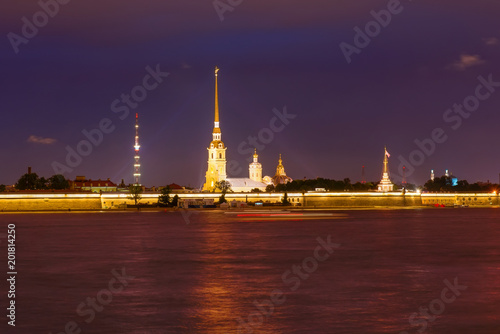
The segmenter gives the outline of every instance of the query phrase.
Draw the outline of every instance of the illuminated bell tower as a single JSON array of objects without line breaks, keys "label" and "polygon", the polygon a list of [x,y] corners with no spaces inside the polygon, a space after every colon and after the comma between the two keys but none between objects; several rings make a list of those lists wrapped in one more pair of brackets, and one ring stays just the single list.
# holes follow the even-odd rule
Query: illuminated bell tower
[{"label": "illuminated bell tower", "polygon": [[255,149],[253,157],[253,161],[249,166],[249,178],[254,181],[258,182],[262,182],[262,167],[261,163],[258,162],[258,156]]},{"label": "illuminated bell tower", "polygon": [[221,139],[221,131],[219,125],[219,116],[218,93],[218,74],[219,68],[215,66],[215,105],[214,126],[212,135],[213,137],[209,147],[207,148],[208,152],[208,166],[206,174],[206,181],[203,187],[203,191],[213,191],[216,182],[226,180],[226,149],[227,149]]},{"label": "illuminated bell tower", "polygon": [[138,113],[136,113],[136,119],[135,128],[136,132],[135,137],[135,143],[134,148],[135,152],[134,161],[135,159],[134,166],[134,175],[133,173],[134,181],[134,185],[140,185],[140,175],[141,177],[140,170],[140,163],[139,161],[140,157],[139,152],[140,148],[139,141],[139,130]]}]

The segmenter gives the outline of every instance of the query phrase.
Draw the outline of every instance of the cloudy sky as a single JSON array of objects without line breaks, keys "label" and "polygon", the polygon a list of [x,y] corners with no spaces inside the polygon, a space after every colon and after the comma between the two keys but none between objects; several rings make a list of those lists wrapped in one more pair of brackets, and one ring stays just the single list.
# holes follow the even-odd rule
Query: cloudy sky
[{"label": "cloudy sky", "polygon": [[[424,184],[433,168],[439,176],[448,168],[459,178],[498,182],[500,170],[500,86],[500,39],[500,3],[495,0],[460,0],[366,1],[362,0],[274,1],[205,1],[156,0],[58,1],[47,0],[44,6],[50,15],[43,14],[41,4],[34,0],[3,0],[0,16],[1,93],[3,158],[0,162],[0,183],[12,184],[31,166],[39,175],[50,176],[59,168],[71,179],[80,174],[92,178],[132,181],[134,113],[140,114],[142,183],[148,186],[175,183],[199,187],[203,182],[213,121],[214,66],[221,67],[219,88],[222,138],[225,143],[232,177],[247,177],[249,137],[257,138],[265,175],[274,175],[278,154],[282,153],[287,174],[293,178],[326,178],[361,180],[361,166],[365,164],[367,180],[380,179],[385,144],[391,156],[390,167],[395,181],[403,164],[407,166],[409,182]],[[68,149],[86,154],[66,161]],[[283,126],[275,117],[285,109],[288,115]],[[78,144],[87,139],[85,134],[93,133],[94,145]],[[140,101],[122,102],[123,96],[136,94]],[[147,74],[160,71],[156,81]],[[105,129],[101,138],[94,129]]]}]

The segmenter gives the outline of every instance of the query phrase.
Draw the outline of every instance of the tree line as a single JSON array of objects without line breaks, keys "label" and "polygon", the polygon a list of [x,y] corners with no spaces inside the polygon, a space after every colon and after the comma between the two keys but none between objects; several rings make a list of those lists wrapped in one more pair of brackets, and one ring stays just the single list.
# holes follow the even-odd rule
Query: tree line
[{"label": "tree line", "polygon": [[434,180],[429,180],[424,184],[423,191],[440,192],[489,192],[498,191],[500,188],[499,184],[486,183],[478,182],[470,184],[467,180],[458,180],[454,186],[453,182],[453,178],[449,176],[443,176],[435,178]]},{"label": "tree line", "polygon": [[[69,189],[70,185],[69,182],[63,175],[59,174],[54,175],[46,179],[45,177],[40,177],[35,173],[26,173],[20,177],[14,186],[15,189],[20,190],[62,190]],[[0,187],[0,192],[6,192],[6,186],[2,184]]]}]

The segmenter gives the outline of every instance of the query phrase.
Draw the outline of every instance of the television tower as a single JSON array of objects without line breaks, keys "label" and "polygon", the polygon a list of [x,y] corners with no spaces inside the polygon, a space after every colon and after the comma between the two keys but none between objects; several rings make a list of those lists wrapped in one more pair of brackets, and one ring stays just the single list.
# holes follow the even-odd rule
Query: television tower
[{"label": "television tower", "polygon": [[407,167],[403,166],[403,173],[402,184],[405,185],[407,184],[406,177],[406,168]]},{"label": "television tower", "polygon": [[139,130],[138,113],[136,113],[136,117],[135,128],[136,132],[135,137],[135,143],[134,147],[135,151],[134,161],[135,159],[134,168],[134,175],[133,173],[134,179],[134,185],[139,186],[140,184],[140,160],[139,162],[140,157],[139,152],[140,148],[139,141]]}]

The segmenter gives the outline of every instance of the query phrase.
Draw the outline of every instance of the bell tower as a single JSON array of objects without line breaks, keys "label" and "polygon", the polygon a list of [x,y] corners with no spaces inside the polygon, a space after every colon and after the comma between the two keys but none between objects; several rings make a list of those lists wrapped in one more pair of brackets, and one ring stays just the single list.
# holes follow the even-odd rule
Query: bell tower
[{"label": "bell tower", "polygon": [[206,174],[206,181],[203,187],[203,191],[213,191],[216,182],[226,180],[226,149],[227,149],[221,139],[221,131],[219,125],[219,116],[218,93],[218,76],[219,68],[215,66],[215,105],[214,126],[212,136],[212,141],[207,149],[208,151],[208,166]]},{"label": "bell tower", "polygon": [[255,148],[253,157],[253,161],[249,166],[249,178],[254,181],[258,182],[262,182],[262,167],[261,163],[258,162],[258,156]]}]

